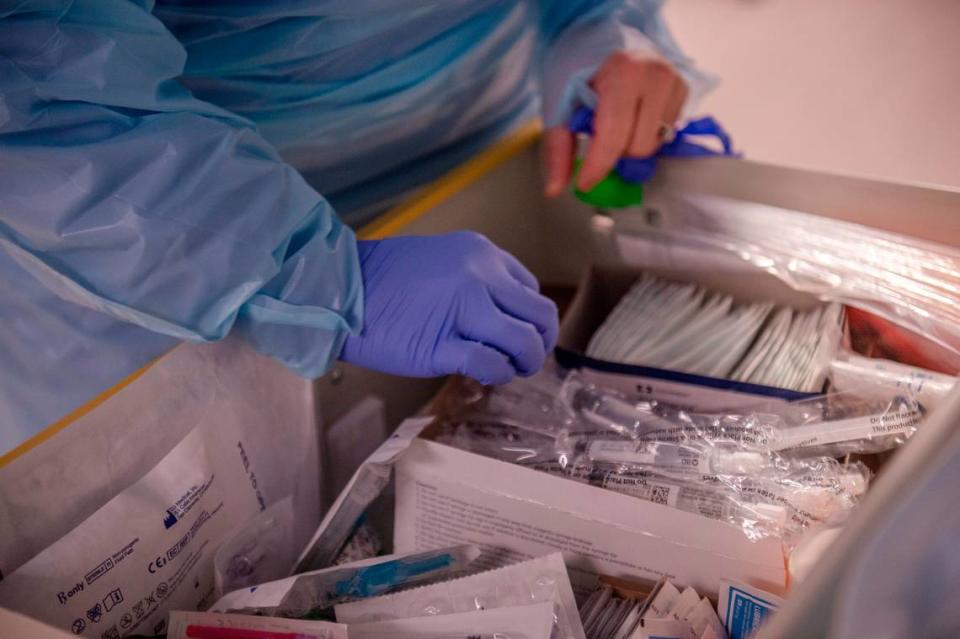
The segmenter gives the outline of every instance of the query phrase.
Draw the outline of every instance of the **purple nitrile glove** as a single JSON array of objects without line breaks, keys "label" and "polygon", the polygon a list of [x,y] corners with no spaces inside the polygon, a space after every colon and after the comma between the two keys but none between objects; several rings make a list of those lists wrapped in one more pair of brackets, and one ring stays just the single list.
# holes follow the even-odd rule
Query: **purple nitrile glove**
[{"label": "purple nitrile glove", "polygon": [[487,384],[503,384],[517,375],[532,375],[542,367],[547,353],[553,349],[558,334],[558,315],[555,303],[540,294],[536,278],[515,258],[478,233],[460,232],[437,236],[412,236],[357,242],[364,285],[364,321],[361,333],[348,337],[341,354],[341,360],[389,373],[414,377],[428,377],[459,373]]}]

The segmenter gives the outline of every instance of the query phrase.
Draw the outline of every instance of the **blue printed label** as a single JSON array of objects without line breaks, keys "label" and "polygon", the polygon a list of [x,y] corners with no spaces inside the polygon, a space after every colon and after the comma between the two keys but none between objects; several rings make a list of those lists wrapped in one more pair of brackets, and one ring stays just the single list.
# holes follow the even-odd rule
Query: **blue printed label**
[{"label": "blue printed label", "polygon": [[725,623],[730,639],[747,639],[761,626],[764,621],[776,608],[776,604],[754,596],[735,587],[731,587],[725,614]]}]

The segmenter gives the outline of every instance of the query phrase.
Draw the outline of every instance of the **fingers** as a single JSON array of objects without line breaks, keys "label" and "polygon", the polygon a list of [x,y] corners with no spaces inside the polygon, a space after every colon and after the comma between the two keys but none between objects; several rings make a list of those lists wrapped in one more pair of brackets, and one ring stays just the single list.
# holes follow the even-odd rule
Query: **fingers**
[{"label": "fingers", "polygon": [[689,95],[689,91],[685,81],[678,75],[671,88],[670,95],[666,105],[663,121],[667,123],[673,124],[679,121],[683,107],[686,102]]},{"label": "fingers", "polygon": [[543,164],[545,171],[545,183],[544,192],[547,197],[554,197],[560,194],[569,182],[572,170],[574,150],[574,135],[564,126],[557,126],[549,129],[544,136],[543,153]]},{"label": "fingers", "polygon": [[663,125],[673,125],[677,120],[687,96],[687,87],[678,72],[666,61],[642,51],[620,51],[610,55],[591,82],[597,94],[594,124],[594,135],[577,180],[577,188],[589,191],[613,169],[621,156],[648,157],[654,155],[662,143],[661,130]]},{"label": "fingers", "polygon": [[480,343],[468,340],[452,340],[443,344],[437,354],[437,359],[441,374],[456,373],[470,377],[485,385],[495,385],[504,384],[512,380],[515,375],[514,367],[505,355],[490,347]]},{"label": "fingers", "polygon": [[539,283],[536,278],[518,259],[508,252],[500,250],[505,263],[508,273],[526,287],[536,292],[540,291]]},{"label": "fingers", "polygon": [[673,92],[673,88],[677,79],[673,71],[666,62],[653,61],[646,65],[643,76],[644,88],[637,110],[635,127],[627,152],[632,157],[648,157],[656,153],[661,143],[661,127],[666,124],[672,125],[677,117],[670,117],[667,111]]},{"label": "fingers", "polygon": [[546,356],[546,351],[543,338],[536,326],[529,322],[510,315],[499,308],[489,296],[485,301],[477,301],[460,319],[459,323],[461,336],[468,340],[481,343],[497,350],[509,358],[513,366],[520,375],[532,375],[543,366]]},{"label": "fingers", "polygon": [[[510,303],[521,303],[526,312],[540,305],[536,312],[542,314],[541,323],[546,324],[546,335],[532,322],[519,319],[506,312],[492,299],[468,309],[460,320],[460,337],[453,337],[439,346],[436,354],[437,374],[459,373],[470,377],[484,384],[505,384],[518,374],[528,376],[537,372],[544,364],[548,350],[552,349],[556,339],[556,310],[553,303],[516,282],[517,299]],[[520,293],[531,298],[524,301],[519,298]],[[551,313],[554,319],[548,320]]]},{"label": "fingers", "polygon": [[494,303],[507,314],[519,320],[532,324],[542,339],[543,348],[545,352],[551,352],[556,344],[559,328],[558,309],[553,301],[519,284],[507,282],[491,289],[491,295]]},{"label": "fingers", "polygon": [[619,52],[612,55],[594,78],[593,85],[599,97],[594,118],[594,134],[577,180],[577,187],[585,192],[591,189],[610,172],[627,147],[633,127],[636,107],[640,94],[640,86],[634,77],[636,71],[626,52]]},{"label": "fingers", "polygon": [[654,155],[664,141],[661,136],[663,126],[676,124],[688,93],[685,82],[664,62],[664,66],[655,68],[647,91],[641,99],[637,115],[636,125],[627,152],[628,156],[644,158]]}]

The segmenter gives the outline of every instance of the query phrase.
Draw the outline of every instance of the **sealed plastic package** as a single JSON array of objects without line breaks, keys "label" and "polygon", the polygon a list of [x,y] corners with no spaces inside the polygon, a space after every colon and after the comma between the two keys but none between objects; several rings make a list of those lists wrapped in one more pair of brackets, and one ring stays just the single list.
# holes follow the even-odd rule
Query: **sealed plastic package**
[{"label": "sealed plastic package", "polygon": [[[739,414],[695,413],[655,401],[634,400],[616,391],[587,382],[575,371],[565,375],[551,368],[538,376],[542,379],[487,390],[486,400],[476,399],[442,419],[432,435],[437,442],[682,510],[739,527],[749,538],[780,537],[789,548],[811,527],[841,523],[866,490],[872,473],[860,463],[840,461],[824,454],[827,438],[808,439],[817,449],[807,449],[798,439],[802,434],[845,432],[852,450],[896,446],[889,433],[874,439],[863,439],[863,424],[870,424],[870,415],[824,422],[828,415],[823,399],[800,406],[777,405]],[[523,393],[524,388],[550,389],[554,393]],[[849,400],[845,409],[850,413],[864,407]],[[889,411],[880,415],[900,415]]]},{"label": "sealed plastic package", "polygon": [[334,564],[350,538],[362,523],[367,509],[388,484],[393,466],[397,458],[428,423],[430,419],[411,419],[402,423],[397,429],[358,469],[325,516],[309,543],[296,561],[294,572],[298,572],[327,567]]},{"label": "sealed plastic package", "polygon": [[[685,258],[724,269],[755,269],[774,275],[795,290],[812,294],[821,299],[838,302],[868,313],[909,331],[911,343],[898,350],[905,355],[914,354],[931,368],[953,374],[960,370],[960,249],[856,224],[762,204],[712,196],[689,194],[671,194],[660,198],[656,205],[669,212],[657,228],[641,225],[627,214],[615,214],[615,233],[639,240],[632,250],[642,251],[644,262],[653,267],[660,263],[683,263]],[[643,249],[643,243],[656,244],[656,250]]]},{"label": "sealed plastic package", "polygon": [[385,556],[316,571],[308,572],[234,591],[225,595],[212,606],[212,611],[297,618],[311,616],[328,616],[335,604],[356,599],[381,595],[399,588],[455,575],[464,570],[478,557],[479,551],[473,546],[466,545],[420,552]]},{"label": "sealed plastic package", "polygon": [[844,308],[838,304],[819,305],[803,310],[778,305],[766,300],[750,302],[738,301],[730,294],[709,290],[695,283],[668,281],[644,272],[631,287],[595,332],[587,345],[586,355],[597,360],[649,367],[804,392],[822,391],[826,365],[833,357],[841,341]]}]

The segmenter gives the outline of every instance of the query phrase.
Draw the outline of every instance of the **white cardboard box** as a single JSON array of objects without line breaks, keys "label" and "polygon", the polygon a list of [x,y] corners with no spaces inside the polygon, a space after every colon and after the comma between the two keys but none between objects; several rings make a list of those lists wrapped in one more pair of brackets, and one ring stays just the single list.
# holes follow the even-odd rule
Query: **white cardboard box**
[{"label": "white cardboard box", "polygon": [[597,574],[654,581],[665,575],[677,584],[692,586],[701,592],[718,592],[721,578],[736,579],[775,593],[784,592],[786,579],[784,559],[780,539],[769,538],[753,542],[735,527],[686,512],[470,453],[418,438],[398,462],[394,542],[396,553],[473,542],[483,550],[478,564],[493,567],[558,550],[565,551],[574,588],[588,586]]},{"label": "white cardboard box", "polygon": [[[808,309],[820,302],[811,296],[791,289],[769,274],[755,271],[721,271],[697,268],[696,263],[685,269],[642,268],[635,266],[594,264],[590,267],[581,281],[576,295],[562,322],[556,353],[558,363],[565,367],[578,369],[587,381],[616,389],[632,397],[658,400],[695,411],[718,411],[756,406],[763,403],[809,399],[817,394],[643,366],[598,360],[584,355],[591,336],[644,271],[668,280],[697,283],[711,290],[728,293],[741,302],[768,301],[798,309]],[[838,349],[843,328],[838,326],[838,341],[832,347]]]}]

